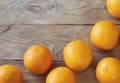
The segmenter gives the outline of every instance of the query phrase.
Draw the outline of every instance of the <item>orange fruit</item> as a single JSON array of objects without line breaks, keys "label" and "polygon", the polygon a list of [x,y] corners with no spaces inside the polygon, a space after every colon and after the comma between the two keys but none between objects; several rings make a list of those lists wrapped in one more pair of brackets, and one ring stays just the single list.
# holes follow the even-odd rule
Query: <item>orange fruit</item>
[{"label": "orange fruit", "polygon": [[96,76],[99,82],[102,83],[120,83],[120,61],[116,58],[110,57],[109,57],[102,59],[98,64],[96,70]]},{"label": "orange fruit", "polygon": [[48,75],[46,79],[46,83],[76,83],[76,79],[74,74],[71,70],[66,67],[61,66],[59,67],[58,67],[52,70]]},{"label": "orange fruit", "polygon": [[92,51],[89,45],[83,41],[79,40],[75,40],[73,41],[68,44],[67,45],[64,49],[63,56],[64,61],[67,66],[73,70],[77,71],[81,71],[86,69],[91,63],[93,55],[92,57]]},{"label": "orange fruit", "polygon": [[48,48],[47,48],[44,46],[39,45],[35,45],[31,47],[25,52],[24,59],[24,64],[25,66],[28,70],[29,71],[34,74],[39,74],[40,75],[46,72],[50,67],[52,63],[52,55]]},{"label": "orange fruit", "polygon": [[113,23],[109,21],[99,21],[101,22],[97,22],[93,27],[91,31],[90,38],[91,41],[94,46],[100,49],[105,50],[110,50],[116,45],[118,41],[118,37],[119,35],[117,26]]},{"label": "orange fruit", "polygon": [[120,0],[107,0],[107,2],[106,3],[108,12],[113,16],[117,18],[120,18]]},{"label": "orange fruit", "polygon": [[2,65],[4,66],[0,66],[0,83],[23,83],[23,77],[22,73],[20,69],[13,65]]}]

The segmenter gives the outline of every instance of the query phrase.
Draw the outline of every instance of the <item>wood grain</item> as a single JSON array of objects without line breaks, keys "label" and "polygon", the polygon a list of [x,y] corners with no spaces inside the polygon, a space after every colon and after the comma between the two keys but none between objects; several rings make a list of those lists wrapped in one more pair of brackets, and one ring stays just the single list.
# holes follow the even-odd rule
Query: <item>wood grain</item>
[{"label": "wood grain", "polygon": [[64,66],[64,63],[62,62],[56,62],[54,61],[52,65],[52,66],[48,72],[43,75],[39,75],[41,76],[31,74],[30,72],[26,70],[23,64],[23,61],[12,61],[6,60],[8,61],[3,60],[5,61],[0,61],[0,66],[6,64],[16,65],[16,66],[22,70],[24,79],[24,83],[45,83],[45,81],[46,77],[49,72],[49,71],[58,66]]},{"label": "wood grain", "polygon": [[[63,62],[60,62],[56,61],[58,62],[54,61],[52,65],[52,66],[48,72],[43,75],[39,76],[31,74],[31,73],[26,70],[23,64],[23,61],[10,61],[6,60],[8,61],[3,60],[5,61],[0,61],[0,66],[6,64],[8,64],[15,65],[22,70],[24,79],[24,83],[45,83],[45,80],[48,73],[53,69],[59,66],[65,66]],[[87,71],[81,72],[74,72],[77,78],[76,81],[77,79],[77,83],[87,83],[89,80],[89,83],[98,83],[94,75],[94,69],[91,67],[86,70]]]},{"label": "wood grain", "polygon": [[[109,56],[113,56],[119,58],[120,58],[119,53],[120,55],[120,42],[118,42],[118,43],[114,49],[110,51],[102,51],[98,49],[95,48],[90,42],[89,37],[92,26],[97,22],[101,20],[109,20],[115,23],[119,28],[119,33],[120,31],[120,20],[112,17],[112,16],[108,14],[105,4],[106,0],[0,0],[0,53],[0,66],[6,64],[10,64],[15,65],[20,68],[23,72],[24,79],[25,83],[45,83],[45,80],[48,73],[54,68],[58,66],[65,66],[64,61],[63,63],[62,53],[64,48],[67,43],[73,40],[78,39],[82,40],[86,42],[90,45],[93,50],[94,57],[92,63],[88,69],[82,72],[74,72],[76,76],[77,82],[78,83],[98,83],[98,82],[95,77],[95,69],[98,62],[103,58]],[[48,47],[51,51],[53,55],[53,64],[49,71],[43,75],[39,76],[34,75],[29,72],[24,68],[23,61],[24,52],[31,46],[37,44],[44,45]]]},{"label": "wood grain", "polygon": [[100,20],[110,20],[116,23],[116,24],[120,24],[119,19],[116,19],[109,15],[106,9],[105,2],[107,0],[4,0],[0,0],[2,3],[0,3],[0,24],[93,24]]},{"label": "wood grain", "polygon": [[[119,41],[117,45],[113,50],[109,51],[102,51],[95,48],[90,42],[89,37],[91,29],[93,25],[26,25],[20,24],[22,25],[17,25],[13,24],[15,25],[1,25],[0,28],[0,65],[7,64],[12,64],[17,66],[21,68],[23,72],[25,80],[25,83],[45,83],[45,79],[48,72],[44,75],[40,76],[36,76],[29,73],[24,67],[23,63],[23,59],[24,53],[30,46],[38,44],[47,46],[51,51],[53,55],[53,64],[51,68],[52,69],[58,66],[63,65],[63,66],[65,65],[63,61],[62,54],[64,47],[67,43],[73,40],[77,39],[82,40],[86,42],[90,45],[93,50],[94,57],[91,65],[88,69],[83,72],[75,72],[75,74],[77,78],[77,83],[97,83],[97,81],[95,77],[95,72],[96,64],[103,58],[109,56],[113,56],[119,58],[120,58],[119,53],[120,55],[120,43]],[[120,25],[116,25],[119,27],[120,27]],[[118,28],[119,30],[120,32],[120,28]]]},{"label": "wood grain", "polygon": [[[92,46],[89,40],[90,31],[92,27],[92,25],[13,25],[11,26],[7,26],[10,28],[6,30],[8,31],[2,32],[0,34],[0,60],[23,60],[24,53],[27,49],[28,48],[33,45],[38,44],[44,45],[48,47],[52,52],[53,54],[53,58],[54,60],[63,61],[62,57],[62,53],[65,45],[69,42],[73,40],[78,39],[85,41],[91,46],[94,52],[95,57],[97,56],[101,56],[110,55],[115,56],[119,58],[119,54],[120,46],[118,42],[118,45],[111,51],[101,51],[97,49]],[[120,27],[119,25],[118,27]]]}]

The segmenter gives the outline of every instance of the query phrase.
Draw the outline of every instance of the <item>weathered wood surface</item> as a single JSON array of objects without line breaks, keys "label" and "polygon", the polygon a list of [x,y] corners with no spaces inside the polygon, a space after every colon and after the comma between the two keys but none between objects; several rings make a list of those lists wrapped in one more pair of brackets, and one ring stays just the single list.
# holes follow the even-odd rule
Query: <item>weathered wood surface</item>
[{"label": "weathered wood surface", "polygon": [[[91,46],[94,51],[95,56],[96,55],[103,56],[108,55],[112,55],[112,53],[117,56],[119,57],[120,45],[119,46],[120,41],[118,44],[112,51],[105,51],[105,52],[97,50],[97,49],[92,46],[89,40],[90,31],[93,25],[11,25],[5,26],[3,25],[2,27],[8,27],[10,28],[6,30],[5,28],[4,28],[5,30],[4,32],[2,28],[1,27],[0,38],[0,55],[0,60],[23,60],[23,56],[26,49],[31,46],[37,44],[41,44],[46,46],[52,51],[54,56],[54,60],[62,61],[62,52],[65,45],[69,42],[76,39],[80,39],[86,41]],[[119,25],[118,27],[120,27]],[[119,30],[120,32],[120,29]]]},{"label": "weathered wood surface", "polygon": [[[62,62],[58,62],[54,61],[52,67],[51,68],[48,72],[43,75],[39,76],[34,75],[29,72],[24,68],[23,61],[0,61],[0,65],[6,64],[10,64],[15,65],[21,69],[23,73],[25,83],[45,83],[45,80],[47,75],[51,69],[52,69],[59,66],[64,66],[64,63]],[[94,76],[94,71],[92,67],[91,67],[84,72],[74,72],[77,78],[77,83],[88,83],[86,82],[93,83],[97,83],[97,82]]]},{"label": "weathered wood surface", "polygon": [[117,24],[119,24],[120,23],[118,19],[116,19],[109,15],[106,9],[105,2],[107,0],[0,0],[0,24],[93,24],[100,20],[111,20]]},{"label": "weathered wood surface", "polygon": [[[109,56],[114,56],[120,58],[119,53],[120,55],[120,43],[119,41],[117,45],[113,50],[109,51],[102,51],[95,48],[93,46],[90,42],[89,37],[90,31],[93,25],[1,25],[0,28],[0,65],[7,64],[11,64],[16,65],[22,69],[24,75],[25,81],[25,83],[45,83],[45,80],[47,73],[45,75],[41,76],[36,76],[31,74],[24,68],[23,61],[24,52],[25,52],[27,48],[33,45],[38,44],[44,45],[46,46],[52,51],[53,55],[53,65],[51,69],[52,69],[57,66],[62,65],[64,65],[62,54],[64,46],[69,42],[73,40],[78,39],[86,41],[91,47],[93,50],[94,55],[94,59],[91,65],[88,69],[83,72],[75,72],[75,74],[77,78],[77,83],[97,83],[97,81],[95,77],[95,68],[98,61],[104,57]],[[119,28],[120,26],[118,25]],[[120,28],[119,29],[120,32]]]},{"label": "weathered wood surface", "polygon": [[100,20],[109,20],[115,23],[119,28],[119,33],[120,31],[120,19],[116,19],[109,15],[106,9],[106,8],[105,4],[106,0],[0,0],[0,65],[7,64],[12,64],[18,66],[23,72],[25,83],[45,83],[45,79],[48,73],[48,72],[44,75],[40,76],[36,76],[30,73],[24,68],[23,61],[24,52],[31,46],[37,44],[45,45],[46,46],[52,51],[53,57],[53,64],[50,70],[56,67],[61,65],[65,65],[63,61],[62,54],[65,45],[69,42],[73,40],[78,39],[83,40],[89,44],[93,50],[93,52],[94,56],[93,61],[89,68],[83,72],[74,72],[77,78],[77,83],[98,83],[98,82],[95,77],[95,68],[98,61],[107,56],[114,56],[118,58],[120,58],[119,53],[120,55],[120,40],[117,45],[113,50],[109,51],[102,51],[95,48],[90,42],[89,37],[90,31],[93,25],[94,24]]}]

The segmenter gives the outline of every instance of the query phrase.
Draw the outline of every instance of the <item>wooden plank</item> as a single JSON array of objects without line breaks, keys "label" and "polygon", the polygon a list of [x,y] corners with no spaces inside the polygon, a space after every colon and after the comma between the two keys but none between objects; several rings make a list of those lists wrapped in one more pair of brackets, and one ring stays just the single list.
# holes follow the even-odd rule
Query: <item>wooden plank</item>
[{"label": "wooden plank", "polygon": [[105,0],[4,0],[0,0],[2,3],[0,3],[0,24],[93,24],[100,20],[111,20],[117,24],[120,24],[119,19],[116,19],[109,15],[105,7]]},{"label": "wooden plank", "polygon": [[[25,83],[45,83],[46,76],[47,76],[50,71],[51,70],[59,66],[64,66],[64,63],[62,62],[58,62],[54,61],[52,66],[48,72],[43,75],[39,76],[34,75],[27,71],[24,66],[23,63],[23,61],[0,61],[0,66],[6,64],[10,64],[15,65],[21,69],[23,73]],[[87,82],[92,83],[98,83],[95,77],[94,73],[94,69],[91,67],[89,67],[86,71],[82,72],[74,72],[77,80],[77,83],[89,83]]]},{"label": "wooden plank", "polygon": [[[120,58],[119,53],[120,55],[120,46],[119,42],[118,44],[113,50],[109,51],[102,51],[97,49],[92,46],[89,40],[89,37],[90,31],[93,25],[1,25],[0,28],[0,65],[7,64],[12,64],[17,66],[21,68],[24,74],[25,82],[26,83],[45,83],[45,80],[47,73],[45,75],[41,76],[36,76],[31,74],[27,71],[26,70],[23,65],[23,56],[26,49],[31,46],[37,44],[45,45],[46,46],[52,51],[53,55],[53,64],[51,69],[52,69],[57,66],[64,65],[62,54],[64,46],[69,42],[76,39],[80,39],[86,41],[92,48],[94,53],[94,57],[93,61],[91,65],[86,71],[82,72],[75,72],[75,74],[77,78],[77,83],[97,83],[97,81],[95,77],[95,68],[98,61],[104,57],[109,56],[114,56]],[[120,25],[118,26],[119,28],[120,26]],[[120,32],[120,27],[119,30]]]},{"label": "wooden plank", "polygon": [[46,77],[49,72],[49,71],[58,66],[62,66],[60,65],[64,66],[64,63],[62,62],[56,62],[54,61],[52,65],[52,66],[48,72],[43,75],[39,75],[41,76],[31,74],[29,71],[27,71],[23,64],[23,61],[7,61],[3,60],[5,61],[0,61],[0,66],[5,64],[9,64],[14,65],[18,67],[22,70],[25,83],[45,83],[45,81]]},{"label": "wooden plank", "polygon": [[[9,29],[7,28],[6,29],[4,28],[3,29],[1,28],[0,37],[0,60],[23,60],[24,53],[27,49],[28,48],[33,45],[38,44],[44,45],[48,47],[51,51],[53,54],[53,60],[62,61],[63,61],[62,55],[64,47],[67,43],[73,40],[78,39],[85,41],[92,47],[94,54],[94,59],[95,61],[99,61],[102,58],[108,56],[114,56],[120,58],[119,53],[120,55],[120,44],[118,43],[116,47],[113,50],[109,51],[102,51],[97,49],[91,44],[89,39],[90,33],[90,31],[93,25],[6,25],[1,27],[8,27],[9,27]],[[120,32],[120,27],[119,29]]]}]

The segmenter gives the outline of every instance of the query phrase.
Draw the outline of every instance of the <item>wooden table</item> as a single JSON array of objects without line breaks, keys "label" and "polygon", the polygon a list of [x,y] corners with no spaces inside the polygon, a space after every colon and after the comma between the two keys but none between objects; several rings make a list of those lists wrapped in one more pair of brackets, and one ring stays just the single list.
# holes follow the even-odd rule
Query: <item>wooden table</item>
[{"label": "wooden table", "polygon": [[46,46],[52,51],[53,55],[53,64],[51,69],[54,69],[53,68],[64,64],[62,56],[63,49],[66,44],[71,41],[77,39],[83,40],[87,42],[92,48],[94,53],[94,59],[92,63],[88,69],[82,72],[75,72],[75,74],[77,78],[77,83],[98,83],[95,77],[95,68],[98,61],[107,56],[114,56],[118,58],[120,58],[120,41],[118,44],[113,50],[109,51],[102,51],[95,48],[91,44],[89,39],[90,31],[93,25],[97,22],[101,20],[109,20],[113,22],[119,26],[120,22],[120,20],[116,19],[109,15],[106,9],[105,2],[107,0],[0,0],[0,65],[7,64],[12,64],[17,66],[22,69],[24,76],[25,83],[45,83],[45,79],[47,74],[40,76],[36,76],[30,73],[24,68],[23,61],[24,51],[25,53],[26,49],[33,45],[38,44],[44,45]]}]

